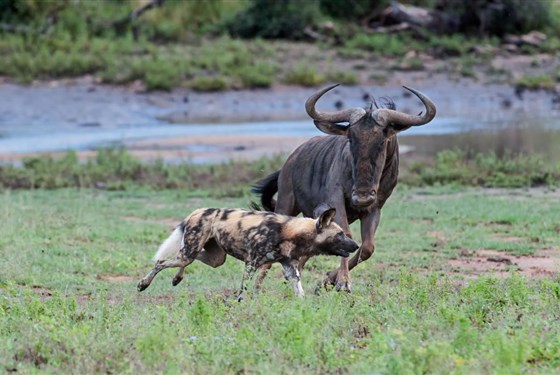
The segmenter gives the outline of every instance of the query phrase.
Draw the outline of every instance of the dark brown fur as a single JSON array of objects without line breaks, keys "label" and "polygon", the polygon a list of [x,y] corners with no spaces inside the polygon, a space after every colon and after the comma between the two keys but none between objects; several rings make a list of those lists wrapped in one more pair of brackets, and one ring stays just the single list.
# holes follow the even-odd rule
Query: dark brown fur
[{"label": "dark brown fur", "polygon": [[[244,288],[244,280],[251,277],[256,269],[264,265],[278,262],[284,267],[286,279],[293,280],[296,294],[303,295],[298,267],[300,259],[322,254],[327,255],[336,255],[346,257],[360,246],[356,242],[344,235],[343,231],[332,219],[337,212],[333,209],[327,209],[322,212],[318,219],[296,218],[270,212],[207,208],[196,210],[179,225],[169,239],[164,242],[156,255],[156,264],[150,273],[138,283],[138,290],[142,291],[148,287],[155,275],[165,268],[176,267],[181,268],[173,280],[173,285],[177,285],[183,279],[185,267],[197,259],[213,267],[219,267],[224,263],[227,254],[244,262],[246,266],[241,288],[241,294]],[[172,252],[175,257],[169,260],[163,259]],[[180,234],[180,242],[173,239],[179,239]]]}]

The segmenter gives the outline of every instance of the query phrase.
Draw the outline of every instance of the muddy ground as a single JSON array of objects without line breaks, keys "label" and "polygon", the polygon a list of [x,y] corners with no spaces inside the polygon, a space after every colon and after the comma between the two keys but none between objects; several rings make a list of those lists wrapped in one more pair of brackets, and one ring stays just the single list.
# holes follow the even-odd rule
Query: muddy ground
[{"label": "muddy ground", "polygon": [[[97,147],[122,146],[129,148],[133,154],[144,159],[162,158],[175,161],[220,162],[230,159],[253,159],[291,151],[309,137],[320,134],[306,115],[302,104],[315,89],[277,84],[268,89],[200,93],[185,89],[177,89],[170,92],[146,92],[140,82],[120,87],[102,85],[96,77],[90,76],[77,79],[34,83],[29,86],[17,86],[5,78],[0,80],[0,160],[13,161],[29,155],[58,154],[68,149],[76,149],[83,158],[94,154]],[[474,132],[509,128],[535,128],[532,121],[540,127],[560,129],[560,101],[555,90],[519,91],[511,83],[526,74],[548,74],[558,66],[559,57],[554,55],[513,55],[497,49],[493,58],[473,67],[474,76],[464,77],[456,72],[461,60],[440,59],[421,54],[424,67],[420,72],[396,66],[394,60],[366,58],[344,60],[332,51],[322,50],[311,44],[280,44],[285,59],[291,56],[316,62],[319,70],[326,65],[342,70],[352,70],[358,76],[360,84],[353,86],[341,86],[321,100],[320,108],[326,110],[369,105],[373,97],[391,96],[401,111],[417,113],[423,109],[419,102],[400,86],[407,85],[423,91],[437,104],[438,115],[431,125],[402,134],[421,137],[402,141],[405,152],[419,147],[424,151],[437,146],[426,142],[425,136]],[[218,128],[199,127],[206,124],[229,124],[232,130],[227,134]],[[528,135],[516,133],[510,136],[515,144]],[[256,130],[247,130],[241,123],[261,124]],[[293,124],[289,131],[282,131],[285,121]],[[546,134],[531,143],[554,138]],[[530,144],[525,151],[532,152],[536,145]]]}]

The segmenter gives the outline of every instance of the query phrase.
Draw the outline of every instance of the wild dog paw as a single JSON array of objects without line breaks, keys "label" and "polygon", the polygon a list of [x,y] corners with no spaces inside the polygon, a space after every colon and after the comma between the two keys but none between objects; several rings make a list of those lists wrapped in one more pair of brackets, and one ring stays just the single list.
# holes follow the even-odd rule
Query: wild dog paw
[{"label": "wild dog paw", "polygon": [[137,284],[137,288],[138,292],[141,292],[146,289],[146,288],[150,285],[147,283],[143,280],[142,280]]},{"label": "wild dog paw", "polygon": [[177,286],[183,279],[183,277],[181,277],[175,276],[172,280],[172,284],[173,286]]}]

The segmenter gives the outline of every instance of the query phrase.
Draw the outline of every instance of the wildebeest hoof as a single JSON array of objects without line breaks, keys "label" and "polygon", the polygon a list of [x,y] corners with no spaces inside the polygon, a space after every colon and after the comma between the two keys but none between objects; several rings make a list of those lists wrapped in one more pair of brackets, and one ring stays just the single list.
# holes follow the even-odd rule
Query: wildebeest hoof
[{"label": "wildebeest hoof", "polygon": [[183,279],[183,277],[177,277],[177,276],[172,279],[172,284],[173,286],[177,286]]},{"label": "wildebeest hoof", "polygon": [[351,293],[351,283],[348,281],[341,281],[336,283],[336,291],[344,291],[348,293]]},{"label": "wildebeest hoof", "polygon": [[146,289],[149,285],[144,282],[144,280],[142,280],[138,283],[137,288],[138,292],[141,292]]}]

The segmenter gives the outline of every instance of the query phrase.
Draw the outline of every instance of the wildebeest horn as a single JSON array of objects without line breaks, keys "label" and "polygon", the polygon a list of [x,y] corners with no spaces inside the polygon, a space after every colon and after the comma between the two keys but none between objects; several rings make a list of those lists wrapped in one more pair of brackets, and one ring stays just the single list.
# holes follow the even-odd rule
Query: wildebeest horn
[{"label": "wildebeest horn", "polygon": [[404,86],[403,87],[411,92],[419,98],[426,108],[426,113],[422,116],[421,114],[417,115],[411,115],[386,108],[378,109],[371,114],[378,122],[382,122],[386,125],[392,124],[402,126],[418,126],[426,124],[434,118],[436,114],[436,108],[433,102],[426,96],[417,90]]},{"label": "wildebeest horn", "polygon": [[308,98],[305,104],[305,107],[308,114],[313,120],[323,122],[329,122],[333,123],[348,122],[352,123],[356,121],[366,113],[363,108],[355,108],[347,109],[335,112],[320,112],[315,109],[316,102],[327,92],[340,85],[338,83],[316,92]]}]

